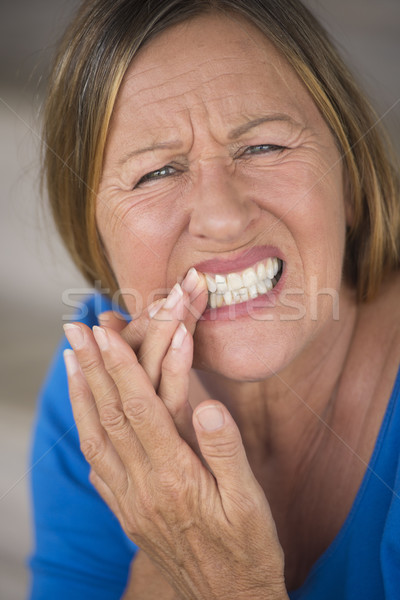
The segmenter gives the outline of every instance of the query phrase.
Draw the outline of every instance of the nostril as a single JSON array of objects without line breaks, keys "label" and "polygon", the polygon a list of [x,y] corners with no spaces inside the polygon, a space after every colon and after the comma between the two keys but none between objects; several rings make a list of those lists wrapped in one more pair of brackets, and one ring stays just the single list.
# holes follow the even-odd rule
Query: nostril
[{"label": "nostril", "polygon": [[221,241],[232,241],[238,239],[248,228],[251,223],[256,222],[259,217],[260,211],[253,203],[246,203],[233,198],[229,199],[221,199],[220,197],[213,200],[209,200],[200,203],[193,208],[189,225],[189,231],[193,236]]}]

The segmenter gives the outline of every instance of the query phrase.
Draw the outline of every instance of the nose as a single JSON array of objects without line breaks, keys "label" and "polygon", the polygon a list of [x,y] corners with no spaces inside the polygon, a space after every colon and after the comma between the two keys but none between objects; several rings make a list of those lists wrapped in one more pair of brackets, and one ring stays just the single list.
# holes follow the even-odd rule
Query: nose
[{"label": "nose", "polygon": [[207,160],[200,164],[192,193],[192,204],[189,228],[190,234],[198,238],[207,238],[214,241],[225,242],[231,242],[239,238],[249,225],[259,217],[260,209],[251,198],[250,190],[245,190],[228,167],[217,160]]}]

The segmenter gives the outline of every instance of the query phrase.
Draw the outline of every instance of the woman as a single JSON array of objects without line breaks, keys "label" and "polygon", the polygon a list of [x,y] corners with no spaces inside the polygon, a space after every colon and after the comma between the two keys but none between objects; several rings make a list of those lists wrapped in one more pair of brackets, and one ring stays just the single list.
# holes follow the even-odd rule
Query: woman
[{"label": "woman", "polygon": [[[67,408],[65,371],[58,356],[44,390],[35,443],[33,476],[37,529],[32,598],[185,598],[189,599],[398,598],[400,577],[399,386],[399,186],[371,111],[319,25],[299,2],[233,0],[144,2],[94,0],[85,4],[66,35],[56,65],[46,112],[46,175],[54,216],[66,245],[87,278],[106,286],[97,323],[92,299],[83,318],[64,327],[72,349],[63,344],[74,421]],[[120,312],[111,312],[111,299],[118,300]]]}]

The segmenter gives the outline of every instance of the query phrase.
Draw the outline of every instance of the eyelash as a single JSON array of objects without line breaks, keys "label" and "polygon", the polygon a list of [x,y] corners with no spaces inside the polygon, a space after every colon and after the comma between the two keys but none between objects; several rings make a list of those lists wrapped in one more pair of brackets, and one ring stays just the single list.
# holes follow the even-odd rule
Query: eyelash
[{"label": "eyelash", "polygon": [[[170,165],[166,165],[158,169],[157,169],[144,175],[138,182],[135,187],[137,187],[150,181],[176,175],[178,173],[175,168]],[[277,145],[271,144],[260,144],[258,145],[250,146],[246,148],[244,152],[242,152],[241,156],[246,155],[244,154],[249,153],[249,155],[256,154],[255,150],[260,149],[268,149],[266,150],[262,150],[260,154],[264,153],[268,153],[276,151],[282,151],[286,149],[285,147]],[[176,171],[173,173],[165,174],[158,176],[155,175],[169,169]]]}]

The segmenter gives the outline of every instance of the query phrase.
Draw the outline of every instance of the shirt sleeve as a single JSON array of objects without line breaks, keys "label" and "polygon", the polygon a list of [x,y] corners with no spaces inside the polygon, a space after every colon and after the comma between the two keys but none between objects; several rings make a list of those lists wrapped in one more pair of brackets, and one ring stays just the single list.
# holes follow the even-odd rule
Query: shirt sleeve
[{"label": "shirt sleeve", "polygon": [[[34,547],[29,563],[31,574],[30,600],[72,600],[86,600],[90,598],[113,600],[121,597],[127,582],[130,564],[136,552],[137,548],[124,533],[117,519],[109,509],[89,481],[89,466],[80,450],[78,434],[74,421],[69,399],[67,381],[62,353],[69,343],[64,339],[57,351],[40,395],[32,446],[30,469],[34,532]],[[88,325],[93,325],[90,314],[85,320]]]}]

